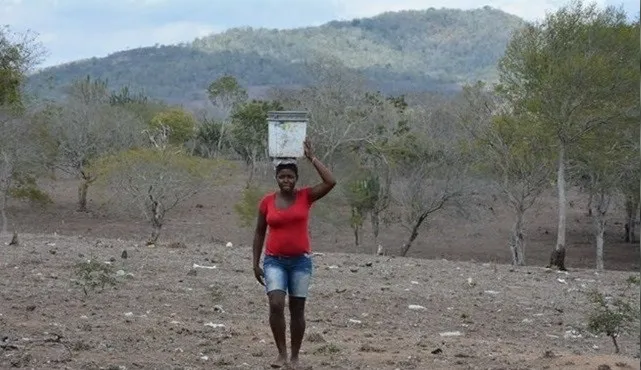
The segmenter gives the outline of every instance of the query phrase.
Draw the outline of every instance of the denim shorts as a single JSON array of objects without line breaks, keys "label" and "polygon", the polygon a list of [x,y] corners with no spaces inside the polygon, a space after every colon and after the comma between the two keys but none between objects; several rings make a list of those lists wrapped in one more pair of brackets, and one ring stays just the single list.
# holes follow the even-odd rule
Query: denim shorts
[{"label": "denim shorts", "polygon": [[307,254],[294,257],[286,257],[265,255],[263,263],[266,291],[268,293],[275,290],[280,290],[287,293],[292,297],[306,298],[307,296],[313,269],[312,257]]}]

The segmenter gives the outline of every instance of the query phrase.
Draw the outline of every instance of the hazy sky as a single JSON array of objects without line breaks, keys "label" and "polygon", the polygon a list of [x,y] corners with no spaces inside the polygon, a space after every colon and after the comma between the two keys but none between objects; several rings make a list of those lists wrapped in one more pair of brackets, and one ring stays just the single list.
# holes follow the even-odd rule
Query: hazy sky
[{"label": "hazy sky", "polygon": [[[7,24],[17,31],[35,30],[49,53],[41,67],[94,56],[105,56],[114,51],[157,44],[170,44],[192,40],[197,37],[239,26],[278,28],[289,28],[322,24],[331,20],[373,16],[382,12],[406,9],[420,9],[445,7],[467,9],[488,5],[530,20],[543,17],[546,11],[553,10],[564,4],[565,0],[328,0],[111,0],[0,0],[0,25]],[[639,12],[639,0],[595,0],[600,5],[623,6],[632,18]]]}]

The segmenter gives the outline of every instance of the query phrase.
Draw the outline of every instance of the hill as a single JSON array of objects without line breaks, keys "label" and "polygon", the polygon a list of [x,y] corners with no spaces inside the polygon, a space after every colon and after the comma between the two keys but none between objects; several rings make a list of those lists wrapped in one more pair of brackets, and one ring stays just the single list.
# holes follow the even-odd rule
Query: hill
[{"label": "hill", "polygon": [[233,74],[247,87],[304,85],[312,82],[306,64],[317,57],[333,58],[372,81],[374,87],[390,93],[402,91],[424,91],[450,89],[469,79],[492,79],[495,75],[495,67],[513,31],[525,23],[520,18],[489,7],[474,10],[431,9],[420,11],[389,12],[370,18],[356,19],[349,21],[333,21],[320,26],[283,30],[269,29],[239,28],[197,39],[190,43],[176,45],[147,47],[117,52],[103,58],[92,58],[45,69],[29,77],[28,86],[29,91],[50,97],[61,96],[61,87],[87,74],[109,80],[111,86],[116,88],[126,85],[145,90],[149,96],[170,101],[191,101],[205,98],[205,90],[211,81],[224,74]]},{"label": "hill", "polygon": [[[276,354],[268,324],[268,309],[263,289],[253,278],[249,248],[207,243],[179,248],[162,246],[150,249],[127,240],[23,234],[21,246],[0,246],[0,354],[0,368],[82,369],[265,369]],[[585,294],[595,288],[615,298],[626,296],[630,303],[639,302],[639,288],[625,291],[625,280],[633,274],[613,271],[597,275],[591,270],[574,270],[567,275],[535,267],[514,268],[503,265],[327,253],[314,255],[315,270],[306,311],[307,327],[301,360],[317,369],[576,369],[638,369],[638,320],[617,339],[622,352],[614,357],[612,341],[603,335],[594,336],[586,332],[586,314],[591,310]],[[116,284],[84,292],[79,284],[99,281],[77,271],[101,272]],[[120,258],[123,250],[127,250],[127,259]]]}]

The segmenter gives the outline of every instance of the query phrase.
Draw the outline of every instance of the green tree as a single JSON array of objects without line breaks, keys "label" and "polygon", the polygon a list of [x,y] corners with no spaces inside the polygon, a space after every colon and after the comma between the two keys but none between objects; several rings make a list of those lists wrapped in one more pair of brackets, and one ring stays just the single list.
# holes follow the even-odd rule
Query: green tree
[{"label": "green tree", "polygon": [[[192,114],[180,108],[176,107],[157,113],[151,120],[150,125],[152,132],[167,131],[167,143],[173,145],[183,145],[186,141],[194,136],[196,129],[196,120]],[[153,140],[155,140],[153,134],[149,137],[154,145],[161,145]]]},{"label": "green tree", "polygon": [[639,116],[632,119],[611,122],[610,124],[601,126],[582,136],[575,148],[576,153],[573,153],[573,170],[587,177],[587,187],[591,200],[591,216],[593,220],[596,250],[596,269],[601,272],[604,268],[604,239],[606,216],[615,198],[621,194],[625,195],[629,175],[639,174],[639,143],[635,140],[631,140],[632,136],[628,133],[639,129]]},{"label": "green tree", "polygon": [[44,50],[41,45],[34,36],[29,33],[22,34],[14,32],[7,26],[0,26],[0,106],[22,105],[22,89],[25,78],[30,69],[39,63],[44,55]]},{"label": "green tree", "polygon": [[20,198],[45,203],[50,201],[47,195],[39,189],[33,179],[43,171],[45,160],[45,151],[37,135],[37,128],[33,123],[29,114],[25,113],[21,107],[6,108],[0,105],[0,234],[8,233],[9,219],[7,212],[8,198]]},{"label": "green tree", "polygon": [[216,80],[210,84],[207,90],[209,99],[213,106],[219,109],[223,116],[223,125],[221,126],[219,140],[217,146],[217,150],[220,151],[222,147],[226,129],[226,124],[228,124],[231,113],[235,110],[237,106],[243,103],[248,99],[248,95],[244,87],[240,85],[235,77],[226,74]]},{"label": "green tree", "polygon": [[373,211],[377,204],[380,191],[380,185],[378,181],[378,177],[370,171],[364,170],[356,172],[343,186],[343,192],[347,200],[347,202],[351,210],[350,225],[354,233],[354,242],[357,247],[360,241],[359,234],[367,215]]},{"label": "green tree", "polygon": [[268,132],[267,117],[267,112],[275,110],[283,110],[279,102],[253,100],[237,107],[231,117],[231,145],[235,152],[239,154],[245,162],[248,167],[249,173],[249,177],[247,181],[247,187],[252,182],[258,160],[266,158],[267,154],[267,136]]},{"label": "green tree", "polygon": [[594,4],[585,6],[579,1],[563,7],[556,12],[548,15],[541,23],[529,24],[513,36],[498,67],[501,87],[500,91],[510,104],[517,115],[532,115],[544,125],[547,130],[555,135],[557,155],[558,224],[557,241],[550,259],[550,265],[565,270],[566,230],[566,169],[569,151],[586,133],[599,126],[620,118],[624,114],[625,108],[635,105],[637,93],[639,49],[639,26],[627,24],[625,13],[612,7],[600,10]]}]

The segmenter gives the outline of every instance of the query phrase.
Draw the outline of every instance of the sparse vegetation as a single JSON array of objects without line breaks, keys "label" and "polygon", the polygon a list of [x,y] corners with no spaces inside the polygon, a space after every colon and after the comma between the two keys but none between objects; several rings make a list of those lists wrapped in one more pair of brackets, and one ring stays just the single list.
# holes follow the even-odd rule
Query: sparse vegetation
[{"label": "sparse vegetation", "polygon": [[117,281],[114,267],[110,264],[99,261],[94,258],[90,258],[90,259],[78,262],[74,265],[74,272],[75,278],[72,280],[74,284],[81,287],[85,295],[88,295],[88,290],[95,291],[98,286],[101,290],[104,290],[105,286],[115,286]]},{"label": "sparse vegetation", "polygon": [[617,297],[606,296],[605,294],[597,290],[592,290],[588,295],[593,310],[589,313],[588,320],[588,330],[595,334],[604,334],[611,339],[615,349],[615,353],[619,354],[620,348],[617,339],[625,330],[633,328],[640,318],[640,307],[638,303],[638,297],[631,297],[626,295],[631,287],[635,287],[638,291],[639,281],[639,276],[632,276],[626,281],[627,289],[621,296]]},{"label": "sparse vegetation", "polygon": [[[310,225],[317,276],[310,299],[324,300],[311,313],[308,356],[323,368],[382,368],[475,366],[527,367],[524,357],[554,368],[548,346],[584,351],[612,341],[616,352],[629,356],[639,324],[638,290],[620,293],[620,272],[573,271],[565,274],[526,265],[570,266],[638,270],[638,245],[629,245],[638,227],[640,169],[638,165],[639,77],[639,20],[629,21],[615,8],[600,9],[575,2],[535,23],[524,23],[495,10],[402,12],[294,31],[236,30],[201,39],[188,46],[141,49],[118,54],[133,57],[121,63],[108,56],[110,74],[129,69],[108,84],[102,61],[75,63],[35,75],[32,84],[56,70],[64,86],[53,90],[56,99],[26,95],[24,65],[0,64],[0,138],[0,214],[3,232],[13,232],[17,241],[0,250],[0,323],[8,328],[0,350],[22,350],[25,356],[0,356],[0,366],[38,366],[55,363],[46,350],[32,356],[20,342],[58,330],[89,342],[87,359],[111,353],[130,360],[144,353],[146,363],[130,361],[144,367],[166,366],[170,362],[228,367],[261,363],[268,338],[263,293],[247,269],[249,236],[261,197],[276,184],[267,149],[267,110],[305,110],[310,113],[307,131],[316,153],[338,178],[339,189],[314,205]],[[75,286],[104,293],[81,305],[69,298],[68,283],[57,280],[71,271]],[[300,160],[299,187],[319,181],[309,162]],[[429,92],[434,83],[454,82],[468,80],[461,90]],[[0,35],[0,62],[19,50]],[[85,241],[96,235],[117,237],[113,244],[88,246]],[[149,82],[136,63],[144,58],[156,89],[148,95]],[[608,337],[574,335],[587,316],[589,330]],[[112,263],[77,259],[97,250]],[[132,277],[129,289],[113,289],[119,276]],[[168,248],[150,249],[161,237],[170,234]],[[118,258],[141,279],[113,267]],[[587,306],[578,292],[596,287]],[[176,88],[185,100],[157,101],[156,96],[176,96]],[[258,99],[252,90],[259,81],[268,85]],[[393,257],[432,256],[439,262]],[[48,308],[33,316],[40,297]],[[326,254],[365,251],[370,255]],[[154,73],[171,63],[171,73]],[[189,60],[174,59],[188,49]],[[78,367],[96,367],[76,358]],[[208,73],[189,67],[193,60]],[[399,351],[388,350],[390,342],[401,346]],[[495,66],[500,84],[492,84]]]}]

